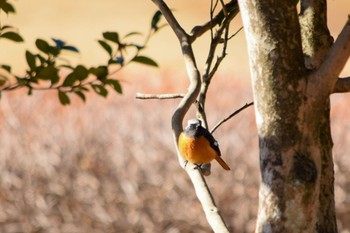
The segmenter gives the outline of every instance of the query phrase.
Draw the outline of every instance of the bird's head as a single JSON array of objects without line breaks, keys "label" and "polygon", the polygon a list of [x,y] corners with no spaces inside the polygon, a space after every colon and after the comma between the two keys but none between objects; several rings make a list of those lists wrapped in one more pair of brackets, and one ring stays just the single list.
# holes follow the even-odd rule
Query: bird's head
[{"label": "bird's head", "polygon": [[199,129],[201,128],[201,121],[197,119],[192,119],[190,120],[189,120],[187,125],[184,131],[185,131],[185,133],[189,136],[193,136],[197,134]]}]

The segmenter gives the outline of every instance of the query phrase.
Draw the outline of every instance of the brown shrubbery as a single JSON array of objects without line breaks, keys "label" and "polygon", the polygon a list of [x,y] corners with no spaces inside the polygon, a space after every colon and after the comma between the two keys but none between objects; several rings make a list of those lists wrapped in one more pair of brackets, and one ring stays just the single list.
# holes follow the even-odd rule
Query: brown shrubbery
[{"label": "brown shrubbery", "polygon": [[[112,94],[106,100],[94,95],[90,95],[86,104],[81,104],[80,99],[73,99],[73,105],[66,107],[60,106],[55,93],[36,93],[31,97],[27,97],[24,92],[4,93],[0,103],[0,173],[0,232],[10,233],[19,232],[81,233],[136,232],[211,232],[194,193],[189,179],[179,166],[175,155],[170,126],[170,118],[178,100],[148,101],[134,100],[135,90],[152,90],[152,81],[146,86],[144,79],[138,79],[135,85],[126,84],[124,96]],[[212,174],[207,180],[225,220],[235,232],[253,232],[257,208],[259,175],[258,167],[257,138],[254,120],[253,108],[249,108],[220,127],[214,134],[220,144],[223,156],[232,169],[229,173],[213,162]],[[333,102],[333,132],[335,144],[334,153],[336,165],[336,188],[339,228],[345,232],[350,229],[350,160],[349,154],[350,136],[349,110],[345,101],[336,96]],[[211,126],[234,110],[252,100],[249,84],[220,78],[210,89],[207,109],[209,120]],[[158,85],[160,91],[174,91],[185,90],[185,80],[176,88],[178,78],[169,78]]]}]

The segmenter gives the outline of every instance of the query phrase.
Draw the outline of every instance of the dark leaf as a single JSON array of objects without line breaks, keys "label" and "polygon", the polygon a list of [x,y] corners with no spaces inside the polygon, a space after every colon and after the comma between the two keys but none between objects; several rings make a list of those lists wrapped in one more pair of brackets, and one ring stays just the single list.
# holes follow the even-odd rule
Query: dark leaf
[{"label": "dark leaf", "polygon": [[124,64],[124,58],[122,57],[117,57],[113,59],[110,59],[108,62],[108,64],[119,64],[123,66]]},{"label": "dark leaf", "polygon": [[79,53],[79,51],[76,47],[72,46],[63,46],[62,48],[63,50],[67,50],[73,52]]},{"label": "dark leaf", "polygon": [[145,47],[141,45],[134,44],[133,46],[137,49],[140,50],[144,49]]},{"label": "dark leaf", "polygon": [[16,79],[19,86],[24,86],[28,84],[29,83],[29,79],[28,78],[24,78],[17,76],[15,76]]},{"label": "dark leaf", "polygon": [[46,41],[41,39],[37,39],[35,43],[38,49],[46,54],[50,53],[50,46]]},{"label": "dark leaf", "polygon": [[0,35],[1,38],[5,38],[11,40],[15,42],[21,42],[25,41],[23,39],[18,33],[14,32],[6,32]]},{"label": "dark leaf", "polygon": [[74,75],[74,71],[72,72],[68,75],[67,76],[64,81],[62,85],[64,87],[73,86],[73,85],[77,79],[76,78],[75,73]]},{"label": "dark leaf", "polygon": [[47,53],[54,55],[54,56],[58,56],[60,52],[60,49],[56,48],[57,47],[50,46],[49,48],[49,52]]},{"label": "dark leaf", "polygon": [[4,11],[6,14],[11,13],[15,13],[15,10],[13,6],[6,1],[2,0],[0,2],[0,9]]},{"label": "dark leaf", "polygon": [[41,65],[42,65],[46,63],[46,59],[41,55],[39,54],[35,55],[37,56],[37,59],[38,57]]},{"label": "dark leaf", "polygon": [[137,56],[133,58],[132,61],[147,65],[151,66],[158,67],[158,65],[155,61],[148,57],[142,56]]},{"label": "dark leaf", "polygon": [[36,67],[36,59],[35,55],[34,55],[30,52],[27,50],[25,56],[26,56],[26,60],[29,67],[31,71],[34,71]]},{"label": "dark leaf", "polygon": [[162,14],[160,11],[157,11],[154,15],[151,22],[151,28],[155,30],[159,29],[158,28],[158,24],[161,18]]},{"label": "dark leaf", "polygon": [[118,80],[110,79],[108,79],[104,81],[104,83],[109,85],[113,87],[113,88],[117,93],[122,94],[122,88]]},{"label": "dark leaf", "polygon": [[81,86],[80,85],[79,90],[82,91],[89,92],[89,89],[87,87]]},{"label": "dark leaf", "polygon": [[11,73],[11,66],[7,65],[1,65],[0,67],[4,69],[10,73]]},{"label": "dark leaf", "polygon": [[7,29],[11,29],[14,27],[10,25],[5,25],[2,27],[0,27],[0,31],[3,31]]},{"label": "dark leaf", "polygon": [[2,86],[8,81],[6,79],[0,79],[0,86]]},{"label": "dark leaf", "polygon": [[142,35],[142,33],[138,32],[132,32],[127,34],[123,37],[126,38],[136,35]]},{"label": "dark leaf", "polygon": [[91,74],[95,75],[98,79],[102,79],[106,78],[108,74],[108,70],[106,66],[100,66],[96,68],[94,67],[90,68],[89,71]]},{"label": "dark leaf", "polygon": [[118,44],[119,44],[120,40],[119,42],[119,34],[116,32],[105,32],[104,31],[103,36],[106,40],[109,40]]},{"label": "dark leaf", "polygon": [[74,74],[78,80],[82,81],[86,79],[88,77],[89,73],[89,71],[83,66],[82,65],[78,65],[74,70]]},{"label": "dark leaf", "polygon": [[75,68],[70,65],[64,64],[65,65],[60,65],[60,67],[66,68],[72,70]]},{"label": "dark leaf", "polygon": [[111,46],[104,41],[102,40],[98,40],[98,43],[107,51],[110,56],[112,55],[112,50]]},{"label": "dark leaf", "polygon": [[91,86],[96,93],[104,97],[106,97],[108,93],[107,89],[101,85],[95,84],[91,84]]},{"label": "dark leaf", "polygon": [[66,43],[62,40],[53,38],[51,39],[55,42],[57,50],[58,49],[62,49],[65,45]]},{"label": "dark leaf", "polygon": [[52,66],[46,66],[48,67],[44,67],[40,72],[39,71],[36,77],[37,79],[46,80],[51,80],[52,83],[56,83],[59,78],[58,73],[58,71],[56,67]]},{"label": "dark leaf", "polygon": [[74,93],[80,97],[84,102],[86,101],[86,97],[84,93],[80,91],[75,91]]},{"label": "dark leaf", "polygon": [[58,95],[60,102],[62,105],[66,105],[70,104],[70,100],[68,96],[65,92],[59,91],[58,90]]}]

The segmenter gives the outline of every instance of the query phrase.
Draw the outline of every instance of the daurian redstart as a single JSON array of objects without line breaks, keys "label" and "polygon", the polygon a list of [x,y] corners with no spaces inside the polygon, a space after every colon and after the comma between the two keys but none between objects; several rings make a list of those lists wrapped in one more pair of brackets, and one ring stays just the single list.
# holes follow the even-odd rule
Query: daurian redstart
[{"label": "daurian redstart", "polygon": [[180,135],[179,138],[178,145],[180,152],[185,160],[199,166],[202,164],[209,163],[214,159],[226,170],[230,170],[229,166],[227,165],[221,157],[221,153],[217,142],[210,132],[201,125],[201,121],[197,119],[193,119],[188,121],[188,125]]}]

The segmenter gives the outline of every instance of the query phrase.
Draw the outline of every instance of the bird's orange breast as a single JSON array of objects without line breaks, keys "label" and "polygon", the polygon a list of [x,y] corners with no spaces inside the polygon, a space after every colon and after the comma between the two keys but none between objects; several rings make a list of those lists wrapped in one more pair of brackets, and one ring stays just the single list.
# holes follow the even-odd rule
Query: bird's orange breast
[{"label": "bird's orange breast", "polygon": [[210,162],[217,156],[218,156],[216,152],[210,145],[207,139],[204,137],[193,138],[185,136],[184,133],[181,133],[179,139],[178,144],[180,152],[184,158],[186,160],[192,163],[197,164],[209,163]]}]

